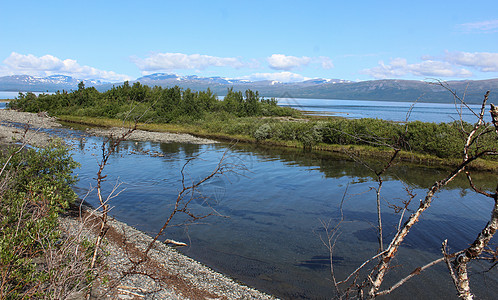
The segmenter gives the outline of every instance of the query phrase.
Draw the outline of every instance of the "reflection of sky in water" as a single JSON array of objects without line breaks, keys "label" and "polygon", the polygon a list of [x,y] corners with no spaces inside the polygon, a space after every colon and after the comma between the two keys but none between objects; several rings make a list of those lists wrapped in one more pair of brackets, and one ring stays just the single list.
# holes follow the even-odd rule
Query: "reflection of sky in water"
[{"label": "reflection of sky in water", "polygon": [[[468,122],[475,122],[475,116],[467,109],[453,104],[439,103],[419,103],[403,102],[381,101],[345,100],[319,99],[297,99],[285,98],[279,100],[279,105],[292,107],[300,110],[318,112],[318,114],[340,116],[350,118],[376,118],[397,121],[405,121],[411,106],[413,106],[409,119],[411,122],[417,120],[427,122],[449,122],[460,119],[459,112],[461,112],[464,120]],[[469,105],[475,112],[479,112],[481,105]],[[489,118],[489,114],[485,115]]]},{"label": "reflection of sky in water", "polygon": [[[200,225],[169,227],[166,237],[188,242],[191,246],[181,251],[200,261],[239,280],[286,299],[330,298],[332,288],[329,278],[328,252],[318,237],[324,233],[321,221],[336,225],[340,216],[339,204],[348,185],[348,191],[343,208],[345,219],[334,254],[336,276],[341,278],[371,256],[377,247],[374,225],[376,221],[375,194],[367,191],[375,185],[369,172],[359,165],[343,160],[290,150],[283,151],[260,149],[250,145],[242,145],[229,151],[233,163],[242,163],[249,169],[240,176],[220,176],[200,190],[212,198],[208,202],[198,199],[192,202],[192,210],[205,213],[211,207],[228,218],[212,217],[202,221]],[[150,233],[156,232],[169,212],[180,187],[180,169],[188,158],[199,156],[186,170],[188,183],[209,174],[226,149],[224,145],[165,144],[146,142],[124,142],[110,161],[104,172],[109,175],[103,189],[109,191],[117,181],[123,182],[123,192],[112,200],[112,214],[119,219]],[[431,207],[411,231],[400,254],[395,271],[406,275],[419,266],[439,257],[441,241],[447,239],[452,250],[461,249],[472,241],[485,224],[491,209],[491,202],[466,188],[465,178],[460,178],[455,184],[438,194]],[[396,166],[385,182],[383,188],[383,219],[386,239],[393,234],[399,218],[386,205],[406,199],[405,184],[393,178],[401,178],[417,194],[412,203],[414,208],[424,196],[425,188],[447,173],[441,170]],[[67,132],[62,129],[47,130],[74,137],[74,158],[83,165],[76,172],[80,180],[75,188],[82,197],[90,186],[94,186],[101,139],[83,135],[78,131]],[[418,298],[434,298],[454,294],[445,266],[439,266],[392,295],[395,300],[416,294]],[[483,281],[474,281],[474,287],[481,299],[491,299],[496,290],[496,269],[486,277],[488,287],[479,286]],[[479,179],[487,179],[486,186],[496,187],[497,174],[483,174]],[[479,264],[472,264],[474,274],[483,269]],[[86,200],[95,205],[95,194],[90,194]],[[146,154],[133,154],[145,150]],[[180,216],[175,224],[184,220]]]},{"label": "reflection of sky in water", "polygon": [[[204,200],[193,200],[192,210],[205,213],[210,206],[229,218],[213,217],[203,220],[202,224],[185,227],[172,227],[167,230],[167,237],[189,242],[191,246],[182,251],[214,268],[244,282],[286,299],[331,298],[332,288],[329,278],[328,253],[318,237],[323,231],[320,220],[336,225],[340,215],[339,204],[349,183],[349,187],[343,210],[347,221],[341,229],[342,234],[337,243],[335,255],[337,277],[341,278],[373,254],[377,247],[375,231],[372,225],[376,223],[375,193],[366,191],[375,184],[361,166],[346,161],[327,158],[311,158],[311,154],[287,153],[238,147],[230,151],[230,162],[243,163],[249,169],[240,176],[221,176],[202,188],[202,192],[212,197],[207,204]],[[180,188],[180,169],[188,158],[198,155],[202,159],[194,161],[187,169],[187,181],[196,180],[208,174],[224,153],[225,145],[193,145],[125,142],[106,168],[107,179],[105,189],[110,190],[117,180],[124,182],[122,195],[112,200],[113,216],[151,234],[160,228]],[[447,238],[452,249],[460,249],[475,237],[489,215],[491,204],[469,191],[458,186],[439,193],[431,208],[413,229],[406,242],[410,247],[399,251],[406,259],[398,270],[408,273],[422,264],[439,257],[441,241]],[[82,195],[94,182],[100,145],[97,138],[77,141],[73,157],[83,165],[77,172],[79,177],[78,190]],[[416,293],[418,298],[435,298],[443,294],[454,295],[450,282],[441,288],[426,288],[432,282],[446,282],[448,278],[445,268],[433,272],[426,272],[425,282],[402,289],[393,297],[397,298]],[[387,206],[387,202],[396,204],[407,197],[402,182],[390,179],[385,182],[383,189],[384,200],[383,204],[386,235],[392,234],[398,219]],[[432,170],[417,169],[417,177],[424,177],[420,182],[433,182],[441,175]],[[418,195],[414,201],[414,208],[425,192],[416,179],[408,179],[408,183]],[[494,278],[488,280],[488,286],[496,287]],[[95,194],[86,199],[95,205]],[[131,154],[141,149],[149,154]],[[489,293],[497,292],[495,288],[488,288]],[[164,157],[153,156],[160,152]],[[404,176],[400,173],[390,177]]]}]

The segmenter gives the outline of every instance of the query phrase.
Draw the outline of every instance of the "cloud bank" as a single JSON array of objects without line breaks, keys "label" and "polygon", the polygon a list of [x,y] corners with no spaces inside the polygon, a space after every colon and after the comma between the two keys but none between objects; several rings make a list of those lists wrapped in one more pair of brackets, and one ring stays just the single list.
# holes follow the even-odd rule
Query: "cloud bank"
[{"label": "cloud bank", "polygon": [[388,65],[381,61],[379,62],[379,66],[369,69],[363,70],[362,72],[371,76],[377,79],[397,78],[409,75],[421,76],[432,77],[430,76],[439,77],[465,77],[472,76],[471,72],[463,68],[459,69],[447,62],[436,61],[432,60],[426,60],[420,63],[408,64],[407,60],[402,58],[392,59]]},{"label": "cloud bank", "polygon": [[2,73],[9,75],[17,75],[22,74],[40,76],[47,76],[59,74],[66,75],[81,79],[98,79],[108,81],[119,81],[130,80],[129,76],[109,71],[100,70],[89,66],[81,66],[76,60],[68,59],[63,60],[51,55],[46,55],[38,57],[31,54],[25,55],[13,52],[2,62],[5,64],[2,68]]},{"label": "cloud bank", "polygon": [[422,57],[422,62],[409,64],[405,58],[398,58],[392,59],[387,65],[382,61],[379,62],[379,66],[372,68],[363,70],[362,73],[367,74],[377,79],[394,78],[402,77],[408,75],[432,77],[456,77],[458,78],[471,77],[473,74],[470,68],[480,72],[498,72],[498,53],[480,52],[473,53],[465,52],[446,52],[444,56],[438,59],[430,56],[426,56]]},{"label": "cloud bank", "polygon": [[132,58],[132,60],[140,70],[149,72],[154,71],[168,71],[184,69],[204,70],[210,67],[225,67],[240,68],[245,65],[239,59],[231,57],[219,57],[197,54],[191,54],[191,55],[180,53],[155,53],[146,58]]},{"label": "cloud bank", "polygon": [[484,32],[494,32],[498,31],[498,19],[494,19],[496,20],[489,20],[477,22],[467,23],[461,24],[460,27],[469,32],[477,32],[475,31]]},{"label": "cloud bank", "polygon": [[[173,72],[179,70],[205,70],[212,67],[227,67],[236,69],[245,68],[256,68],[261,66],[260,62],[254,59],[247,62],[234,57],[220,57],[197,54],[169,53],[154,53],[145,58],[140,58],[134,57],[131,59],[143,74],[157,72]],[[298,57],[281,54],[274,54],[265,59],[270,69],[283,71],[275,73],[269,73],[262,72],[240,77],[241,78],[255,80],[272,80],[286,82],[293,82],[305,80],[304,76],[289,71],[296,68],[304,67],[310,64],[319,64],[322,68],[327,69],[333,68],[333,64],[331,59],[323,56],[311,58],[312,57]]]},{"label": "cloud bank", "polygon": [[288,71],[292,69],[308,65],[311,61],[311,57],[304,57],[306,56],[301,57],[289,56],[281,54],[274,54],[267,58],[267,61],[270,68],[277,70],[283,70]]},{"label": "cloud bank", "polygon": [[447,62],[462,66],[470,67],[475,68],[482,72],[498,72],[498,53],[480,52],[473,53],[463,52],[447,52],[444,58]]},{"label": "cloud bank", "polygon": [[248,76],[241,77],[241,79],[247,79],[255,81],[262,80],[266,80],[284,82],[296,82],[303,81],[309,79],[309,78],[302,76],[302,75],[286,71],[282,71],[284,72],[270,73],[255,73]]},{"label": "cloud bank", "polygon": [[268,64],[271,69],[278,70],[289,71],[296,68],[300,68],[308,65],[311,63],[316,64],[320,64],[323,69],[329,69],[333,68],[333,64],[331,59],[327,57],[323,56],[313,58],[304,56],[303,57],[289,56],[282,54],[274,54],[267,58]]}]

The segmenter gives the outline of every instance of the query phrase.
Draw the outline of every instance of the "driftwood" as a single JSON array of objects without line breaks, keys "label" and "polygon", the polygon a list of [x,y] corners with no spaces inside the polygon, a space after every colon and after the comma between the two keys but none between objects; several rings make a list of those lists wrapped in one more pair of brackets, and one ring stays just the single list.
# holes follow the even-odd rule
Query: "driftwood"
[{"label": "driftwood", "polygon": [[183,242],[179,242],[171,239],[166,239],[164,242],[164,243],[169,244],[171,244],[175,246],[188,246],[187,244]]}]

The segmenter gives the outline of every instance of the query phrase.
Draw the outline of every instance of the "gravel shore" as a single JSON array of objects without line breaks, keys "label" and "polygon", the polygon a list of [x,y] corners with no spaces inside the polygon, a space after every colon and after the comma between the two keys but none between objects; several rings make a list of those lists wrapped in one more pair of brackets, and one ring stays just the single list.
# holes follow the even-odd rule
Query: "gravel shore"
[{"label": "gravel shore", "polygon": [[[45,114],[37,114],[4,109],[0,109],[0,143],[6,144],[19,143],[25,141],[32,146],[41,147],[46,146],[51,138],[51,136],[47,134],[37,131],[41,128],[56,128],[62,126],[53,118],[49,117]],[[18,124],[23,124],[24,129],[14,127],[14,123]]]},{"label": "gravel shore", "polygon": [[[92,292],[92,299],[251,299],[276,299],[252,288],[238,283],[222,274],[218,273],[188,257],[162,242],[156,242],[150,252],[147,260],[133,273],[126,273],[132,265],[131,260],[139,258],[142,252],[153,239],[149,236],[124,223],[114,220],[108,220],[109,228],[106,235],[104,262],[106,266],[104,276],[110,279],[109,284],[97,286]],[[0,109],[0,144],[20,143],[24,138],[31,146],[44,147],[52,137],[48,134],[39,132],[37,128],[56,128],[61,126],[55,119],[43,114],[34,114]],[[69,234],[78,235],[84,234],[89,240],[95,240],[98,217],[98,213],[87,206],[83,211],[66,215],[60,218],[61,229]],[[180,134],[149,132],[138,130],[128,139],[168,142],[194,143],[198,144],[215,143],[213,140],[203,139],[186,134]],[[94,129],[87,131],[92,134],[106,136],[112,134],[116,136],[123,132],[123,129],[112,128],[110,129]],[[84,294],[76,294],[70,299],[84,299]],[[19,129],[13,125],[24,124],[25,130]]]},{"label": "gravel shore", "polygon": [[[195,137],[189,134],[182,134],[163,132],[153,132],[140,130],[136,130],[126,139],[130,140],[143,141],[147,141],[165,143],[179,143],[202,144],[209,144],[216,143],[216,141],[208,139]],[[94,128],[87,130],[87,132],[94,135],[103,136],[108,136],[113,135],[114,137],[122,135],[127,129],[114,127],[109,129]]]},{"label": "gravel shore", "polygon": [[[109,227],[106,234],[105,243],[105,251],[108,255],[104,255],[103,262],[106,267],[104,272],[100,277],[105,276],[110,279],[108,284],[94,288],[92,292],[92,298],[97,299],[105,298],[110,299],[253,299],[277,299],[271,296],[241,284],[221,274],[182,254],[175,249],[161,242],[155,242],[148,256],[148,260],[132,272],[128,272],[133,265],[132,260],[137,260],[152,240],[151,237],[132,227],[111,218],[108,222]],[[97,233],[99,214],[88,207],[84,207],[82,212],[60,218],[63,231],[75,235],[83,234],[90,240],[94,240]],[[74,299],[82,299],[83,295],[75,295]]]},{"label": "gravel shore", "polygon": [[[18,143],[22,141],[25,130],[13,127],[13,123],[24,124],[27,129],[26,134],[26,140],[30,145],[38,147],[43,147],[47,145],[51,137],[50,135],[36,131],[40,128],[47,129],[61,127],[55,118],[51,117],[43,113],[39,114],[15,111],[13,110],[0,109],[0,143]],[[140,130],[136,130],[126,139],[130,140],[169,143],[213,144],[217,142],[209,139],[195,137],[189,134],[182,134],[163,132],[152,132]],[[100,136],[119,136],[127,130],[120,128],[93,128],[86,131],[90,134]]]}]

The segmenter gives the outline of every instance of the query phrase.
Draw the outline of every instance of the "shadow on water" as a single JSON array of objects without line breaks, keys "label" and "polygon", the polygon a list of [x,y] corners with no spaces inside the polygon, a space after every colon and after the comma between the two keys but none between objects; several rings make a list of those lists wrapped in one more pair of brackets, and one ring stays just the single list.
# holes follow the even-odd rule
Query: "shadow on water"
[{"label": "shadow on water", "polygon": [[[190,246],[180,251],[238,280],[285,299],[327,299],[333,296],[328,249],[320,241],[319,235],[323,233],[321,220],[336,225],[340,218],[340,205],[345,189],[349,185],[343,208],[345,219],[334,253],[334,272],[341,279],[374,254],[378,246],[374,228],[376,222],[375,193],[368,190],[376,184],[371,173],[360,165],[339,156],[306,153],[296,150],[263,148],[252,145],[238,145],[229,150],[229,157],[237,163],[243,163],[249,170],[237,176],[221,176],[202,188],[201,193],[210,198],[199,198],[192,202],[192,211],[205,212],[215,207],[217,212],[227,218],[211,217],[196,225],[168,228],[165,237],[188,242]],[[114,217],[149,233],[155,233],[162,225],[181,186],[180,170],[189,158],[198,155],[201,159],[192,161],[186,170],[186,177],[190,182],[210,173],[228,147],[224,144],[204,145],[167,144],[127,141],[122,144],[119,152],[111,158],[105,171],[108,176],[105,187],[109,190],[118,179],[126,189],[112,203]],[[448,239],[451,248],[456,250],[466,246],[474,238],[489,216],[490,205],[468,189],[464,179],[438,193],[430,209],[413,229],[400,252],[399,273],[410,272],[415,268],[438,257],[441,239]],[[434,168],[419,168],[399,164],[392,169],[384,183],[382,205],[386,236],[392,235],[399,219],[387,205],[406,199],[405,187],[411,188],[416,195],[411,208],[418,206],[418,199],[423,198],[426,188],[448,171]],[[393,300],[415,295],[419,298],[432,298],[446,295],[453,299],[454,292],[444,268],[435,268],[392,296]],[[95,156],[103,139],[85,136],[74,140],[73,156],[83,165],[77,171],[80,180],[76,188],[82,196],[94,182],[97,169]],[[496,292],[496,277],[489,273],[486,278],[492,289],[478,285],[481,299],[492,299],[492,292]],[[484,174],[478,179],[485,179],[484,186],[496,186],[496,174]],[[96,204],[96,198],[91,194],[86,201]],[[178,218],[175,224],[181,224],[184,219]]]},{"label": "shadow on water", "polygon": [[[312,259],[302,261],[295,265],[298,267],[303,267],[308,268],[312,270],[325,270],[330,269],[331,264],[330,261],[330,256],[316,255],[312,257],[310,258]],[[335,266],[339,266],[344,259],[343,257],[336,257],[334,256],[332,261],[334,265]]]},{"label": "shadow on water", "polygon": [[197,155],[202,150],[202,146],[197,144],[189,144],[171,143],[165,144],[167,143],[160,143],[160,148],[163,153],[162,154],[183,152],[188,157],[193,157]]},{"label": "shadow on water", "polygon": [[[463,249],[469,246],[470,240],[464,240],[461,236],[467,236],[471,237],[472,233],[477,233],[486,225],[486,221],[450,215],[439,215],[438,221],[427,218],[423,218],[411,231],[405,240],[405,246],[410,248],[437,254],[441,253],[441,244],[446,238],[453,249]],[[394,225],[398,222],[400,216],[392,214],[384,214],[382,221],[387,224],[386,229],[392,228],[384,232],[383,241],[386,246],[393,237],[396,232]],[[355,231],[353,234],[358,241],[377,243],[378,241],[376,228],[372,227]],[[344,213],[348,216],[348,220],[367,221],[374,225],[377,221],[375,213],[357,213],[348,211]],[[454,226],[461,223],[464,226]],[[433,228],[438,228],[437,232]]]},{"label": "shadow on water", "polygon": [[[345,176],[356,178],[363,180],[376,180],[375,174],[359,163],[354,162],[348,156],[334,153],[311,152],[307,152],[300,149],[286,148],[270,148],[263,145],[237,145],[235,151],[250,152],[255,154],[265,159],[276,159],[284,162],[290,165],[296,165],[304,167],[308,167],[321,172],[328,178],[339,178]],[[435,166],[428,167],[419,165],[415,166],[405,163],[399,163],[393,165],[388,171],[385,176],[388,180],[400,180],[407,183],[411,186],[419,188],[429,188],[438,180],[444,177],[450,172],[450,168],[442,168]],[[484,189],[490,191],[494,191],[498,179],[498,175],[490,172],[477,172],[474,176]],[[465,175],[461,175],[456,178],[447,186],[443,189],[468,188],[468,181]],[[366,163],[376,170],[384,168],[385,161],[377,159],[365,159]]]}]

